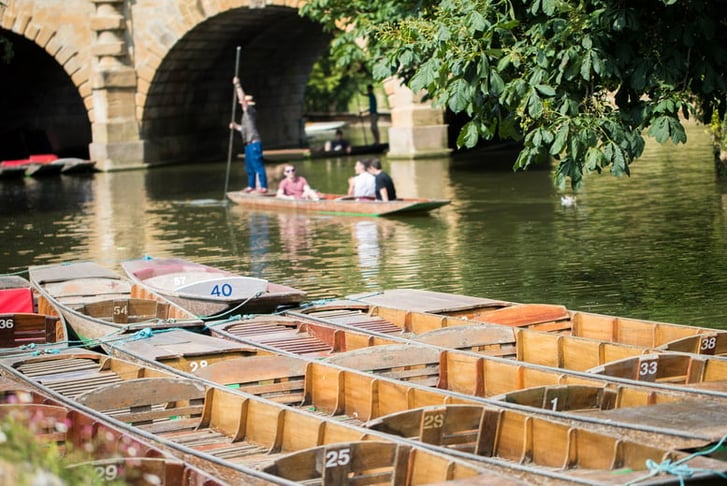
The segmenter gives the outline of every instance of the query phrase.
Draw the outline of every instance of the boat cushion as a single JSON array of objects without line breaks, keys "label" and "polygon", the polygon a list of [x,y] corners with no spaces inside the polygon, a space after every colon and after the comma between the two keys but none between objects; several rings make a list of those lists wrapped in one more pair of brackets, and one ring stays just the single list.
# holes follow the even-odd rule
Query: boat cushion
[{"label": "boat cushion", "polygon": [[7,313],[33,313],[34,311],[33,296],[30,288],[19,288],[15,289],[0,289],[0,312]]}]

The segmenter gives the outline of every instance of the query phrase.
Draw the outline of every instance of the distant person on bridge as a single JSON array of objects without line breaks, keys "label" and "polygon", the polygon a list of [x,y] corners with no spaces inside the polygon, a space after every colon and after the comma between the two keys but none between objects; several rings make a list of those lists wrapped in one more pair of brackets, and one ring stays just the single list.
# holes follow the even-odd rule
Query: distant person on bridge
[{"label": "distant person on bridge", "polygon": [[248,185],[244,192],[249,193],[253,192],[259,183],[258,193],[268,193],[268,183],[263,161],[262,146],[261,139],[257,127],[257,113],[255,107],[255,103],[251,95],[246,95],[242,88],[238,77],[234,77],[233,82],[236,92],[237,97],[242,109],[242,114],[240,124],[230,123],[230,128],[234,129],[240,132],[245,149],[245,167],[248,178]]},{"label": "distant person on bridge", "polygon": [[379,159],[372,159],[368,171],[375,176],[375,194],[376,200],[387,201],[392,201],[397,199],[395,187],[392,178],[382,170],[382,166]]},{"label": "distant person on bridge", "polygon": [[374,91],[373,85],[369,84],[367,87],[367,91],[366,95],[368,98],[369,107],[368,110],[368,114],[370,117],[370,128],[374,138],[374,144],[376,145],[380,144],[380,134],[378,126],[378,119],[377,100]]}]

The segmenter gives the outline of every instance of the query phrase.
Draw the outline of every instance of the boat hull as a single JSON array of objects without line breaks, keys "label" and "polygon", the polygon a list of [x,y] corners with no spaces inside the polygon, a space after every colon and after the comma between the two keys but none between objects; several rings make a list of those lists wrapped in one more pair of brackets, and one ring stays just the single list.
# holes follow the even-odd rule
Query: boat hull
[{"label": "boat hull", "polygon": [[231,313],[242,313],[246,314],[274,312],[278,307],[299,305],[305,299],[306,293],[291,287],[256,278],[242,276],[217,268],[178,258],[148,258],[124,261],[121,265],[128,276],[141,287],[148,291],[147,297],[157,294],[198,316],[222,318]]},{"label": "boat hull", "polygon": [[361,216],[384,217],[426,213],[451,203],[447,200],[417,199],[403,199],[392,201],[380,201],[348,198],[343,196],[326,194],[319,200],[313,200],[297,199],[293,200],[278,198],[274,195],[262,195],[240,191],[227,192],[227,197],[236,204],[247,208],[264,210],[309,212],[323,214],[346,216]]}]

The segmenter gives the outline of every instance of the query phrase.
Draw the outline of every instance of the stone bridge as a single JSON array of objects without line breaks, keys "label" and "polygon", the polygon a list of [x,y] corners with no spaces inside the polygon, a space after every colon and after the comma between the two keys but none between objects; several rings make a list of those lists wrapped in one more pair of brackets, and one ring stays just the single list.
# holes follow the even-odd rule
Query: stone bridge
[{"label": "stone bridge", "polygon": [[[304,1],[286,0],[0,0],[0,33],[14,44],[15,56],[9,65],[0,61],[0,159],[22,158],[32,146],[37,154],[39,146],[63,156],[87,156],[96,161],[102,171],[181,161],[224,160],[227,154],[232,103],[232,85],[236,47],[242,45],[239,75],[246,90],[256,96],[260,128],[265,148],[299,147],[304,142],[303,107],[305,88],[312,65],[328,46],[329,38],[316,23],[301,17],[297,11]],[[390,130],[391,156],[413,157],[446,151],[447,139],[442,113],[418,102],[417,98],[392,80],[386,84],[392,115],[392,126]]]}]

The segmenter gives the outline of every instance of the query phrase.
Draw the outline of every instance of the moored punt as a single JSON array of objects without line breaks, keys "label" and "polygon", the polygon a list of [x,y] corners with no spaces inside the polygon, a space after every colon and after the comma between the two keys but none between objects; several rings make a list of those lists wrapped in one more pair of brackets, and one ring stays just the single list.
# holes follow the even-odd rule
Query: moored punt
[{"label": "moored punt", "polygon": [[[538,305],[539,310],[523,314],[533,319],[517,318],[518,325],[501,326],[496,318],[494,323],[474,321],[447,316],[374,306],[365,312],[360,309],[313,310],[303,314],[296,311],[288,313],[301,318],[305,315],[318,320],[342,327],[346,326],[360,330],[368,330],[372,328],[397,328],[414,340],[446,348],[465,349],[501,357],[513,357],[518,360],[569,370],[584,371],[616,361],[658,351],[666,353],[662,348],[652,348],[611,341],[603,341],[588,337],[575,336],[571,333],[539,331],[546,328],[566,328],[571,326],[562,326],[555,309],[551,312],[543,309]],[[694,356],[684,352],[685,356],[677,361],[692,363],[686,383],[681,377],[686,373],[673,366],[659,366],[659,381],[676,384],[711,382],[727,384],[727,360],[711,355]],[[521,307],[527,308],[530,304],[522,304],[495,310],[492,314],[515,311]],[[631,375],[630,379],[649,379],[647,375]],[[508,343],[508,332],[512,332],[512,341]],[[650,364],[654,370],[657,364]]]},{"label": "moored punt", "polygon": [[[456,403],[484,405],[499,409],[513,408],[526,413],[549,414],[553,417],[603,429],[614,426],[614,432],[622,432],[627,429],[644,441],[655,441],[676,448],[694,447],[715,441],[727,432],[727,426],[714,425],[727,422],[727,397],[720,399],[705,397],[699,402],[690,394],[645,389],[634,384],[614,386],[603,383],[557,385],[525,389],[487,399],[437,387],[441,382],[432,379],[432,370],[446,378],[446,372],[433,363],[436,356],[426,356],[430,350],[413,347],[385,347],[385,355],[370,360],[354,354],[355,366],[366,371],[338,366],[325,360],[311,360],[283,353],[244,357],[222,351],[215,355],[213,349],[223,349],[228,345],[213,337],[194,335],[195,346],[174,346],[174,352],[183,352],[172,357],[168,351],[170,333],[192,334],[183,330],[149,336],[139,341],[115,342],[109,345],[113,355],[141,364],[164,369],[188,378],[196,378],[233,388],[280,403],[334,416],[339,420],[357,424],[385,415],[423,406],[452,404]],[[659,413],[664,423],[642,426],[642,418]],[[614,410],[620,408],[628,412],[624,420],[615,420]],[[671,417],[679,418],[680,425],[670,429]],[[693,412],[709,412],[707,421]],[[686,411],[692,415],[687,421],[682,416]],[[172,340],[176,343],[185,338],[181,336]]]},{"label": "moored punt", "polygon": [[204,318],[212,316],[222,318],[231,313],[249,314],[274,312],[279,306],[291,306],[300,304],[306,296],[305,292],[291,287],[256,278],[242,276],[228,271],[178,258],[146,258],[124,261],[121,266],[128,276],[140,286],[171,301],[197,315]]},{"label": "moored punt", "polygon": [[67,345],[67,333],[64,321],[57,316],[36,313],[35,297],[32,287],[26,279],[18,276],[1,276],[0,281],[0,356],[15,352],[20,352],[29,348],[45,349]]},{"label": "moored punt", "polygon": [[81,340],[92,342],[112,334],[132,333],[144,329],[154,330],[181,327],[199,328],[203,326],[202,322],[193,314],[158,296],[144,297],[136,297],[141,292],[128,280],[123,278],[116,272],[91,262],[77,262],[73,263],[30,267],[29,273],[30,281],[39,293],[38,306],[40,312],[62,316],[68,325]]},{"label": "moored punt", "polygon": [[0,171],[15,174],[21,174],[18,176],[38,177],[43,176],[64,174],[88,173],[95,170],[95,162],[88,160],[74,157],[64,158],[59,158],[54,154],[37,154],[31,155],[28,159],[8,160],[0,162]]},{"label": "moored punt", "polygon": [[[534,327],[542,330],[564,332],[575,336],[607,342],[614,342],[670,351],[712,355],[727,355],[727,334],[725,330],[607,315],[571,310],[567,310],[564,315],[550,323],[537,324],[536,308],[547,309],[547,304],[517,304],[493,300],[494,305],[487,305],[487,299],[452,294],[406,289],[395,289],[374,293],[348,296],[351,305],[349,309],[364,312],[370,308],[375,307],[412,311],[412,315],[420,312],[443,315],[442,327],[446,327],[448,316],[478,322]],[[347,307],[340,305],[341,310]]]},{"label": "moored punt", "polygon": [[[399,410],[417,415],[423,413],[413,408],[420,404],[440,403],[436,411],[448,419],[440,421],[435,413],[429,413],[430,424],[422,429],[429,431],[423,441],[436,447],[438,452],[458,452],[462,459],[484,461],[487,465],[496,464],[516,468],[522,458],[527,457],[535,469],[543,468],[560,477],[597,484],[621,483],[627,477],[609,477],[613,469],[621,469],[634,478],[648,473],[645,467],[646,459],[662,461],[684,458],[686,454],[673,451],[665,456],[665,449],[671,449],[674,444],[690,448],[707,446],[711,441],[700,439],[683,439],[661,435],[652,435],[653,445],[639,444],[625,436],[605,434],[596,429],[521,412],[471,403],[470,409],[488,418],[475,424],[456,417],[454,404],[463,399],[440,392],[375,377],[369,374],[338,369],[319,361],[305,361],[299,358],[266,356],[234,359],[228,362],[219,362],[197,370],[196,376],[248,392],[269,393],[277,383],[281,391],[286,383],[279,378],[292,379],[293,373],[306,374],[304,397],[288,391],[286,403],[296,404],[300,409],[315,409],[317,414],[332,415],[339,424],[354,424],[373,416],[386,423],[397,421]],[[281,464],[296,463],[305,470],[289,478],[303,480],[310,469],[305,466],[317,452],[339,450],[339,445],[301,451],[294,462],[292,457],[281,459]],[[721,471],[727,464],[700,458],[691,466]],[[481,446],[477,450],[461,446],[466,436]],[[350,442],[341,446],[346,450],[356,451],[360,444]],[[286,372],[281,365],[274,371],[275,358],[288,363]],[[276,471],[275,464],[264,466],[263,470],[270,472]],[[300,371],[292,372],[294,360],[300,363]],[[376,453],[391,458],[394,451]],[[592,456],[600,444],[601,449],[597,459]],[[128,352],[134,354],[134,346],[128,346]],[[421,439],[410,435],[408,439],[417,441]],[[527,478],[536,483],[542,479]],[[250,382],[255,379],[260,381],[255,385]],[[395,418],[386,418],[393,413]]]},{"label": "moored punt", "polygon": [[[432,333],[436,339],[430,339],[426,332],[419,338],[408,332],[419,325],[410,325],[408,330],[396,326],[392,321],[361,314],[359,320],[346,319],[347,325],[337,321],[327,322],[296,312],[287,312],[285,316],[255,316],[212,323],[208,327],[213,335],[273,351],[313,357],[331,356],[332,360],[347,360],[345,351],[360,350],[364,358],[363,363],[383,361],[387,352],[374,349],[384,344],[399,343],[404,345],[394,359],[401,361],[403,369],[420,367],[406,361],[410,359],[430,360],[425,367],[433,370],[432,381],[448,383],[448,377],[435,378],[445,351],[447,356],[474,356],[484,360],[480,366],[519,369],[548,369],[553,377],[548,380],[529,384],[523,387],[559,384],[563,375],[590,376],[600,381],[637,383],[633,377],[610,373],[588,372],[593,368],[629,357],[651,354],[648,349],[526,329],[515,329],[483,325],[467,327],[468,321],[459,319],[463,325],[440,330]],[[659,368],[659,380],[649,380],[660,389],[689,387],[693,389],[697,383],[700,389],[719,396],[727,396],[727,361],[682,353],[692,367],[686,384],[683,370],[672,367]],[[420,338],[424,347],[435,351],[412,352],[410,357],[405,356],[405,349],[413,349]],[[376,366],[350,365],[357,369],[370,370]],[[493,394],[510,393],[511,389],[497,389]],[[513,332],[513,341],[508,341],[507,331]],[[508,371],[517,377],[520,371]],[[461,344],[466,349],[455,349]],[[522,383],[519,378],[511,383]]]},{"label": "moored punt", "polygon": [[[493,471],[499,465],[488,465],[455,458],[438,451],[428,450],[408,441],[397,440],[388,435],[330,420],[314,414],[290,408],[240,392],[208,385],[91,352],[80,353],[62,352],[57,355],[2,361],[2,372],[49,395],[58,402],[92,411],[112,424],[145,438],[188,463],[200,467],[211,462],[228,475],[238,474],[237,484],[294,484],[287,477],[291,472],[280,468],[289,454],[313,450],[339,451],[334,461],[318,466],[318,477],[340,477],[337,468],[346,468],[361,441],[371,442],[372,456],[391,453],[392,443],[400,460],[391,471],[392,476],[405,479],[398,484],[423,484],[480,476],[499,480],[506,484],[522,484],[516,480]],[[368,469],[356,463],[356,472]],[[536,470],[529,475],[540,477]]]},{"label": "moored punt", "polygon": [[227,193],[227,197],[236,204],[251,209],[299,211],[323,214],[350,216],[371,216],[378,217],[425,213],[441,207],[450,203],[450,201],[419,198],[398,199],[393,201],[379,201],[349,198],[343,195],[331,194],[322,194],[320,200],[294,199],[294,200],[278,198],[273,194],[263,195],[253,193],[249,194],[241,191]]},{"label": "moored punt", "polygon": [[[208,473],[186,464],[148,443],[135,438],[121,429],[98,420],[80,410],[68,407],[3,376],[0,380],[0,419],[9,419],[15,424],[29,430],[37,441],[43,444],[53,444],[63,454],[76,451],[83,451],[83,462],[77,462],[66,467],[88,466],[108,480],[121,481],[125,484],[150,484],[176,486],[210,486],[227,484]],[[19,478],[3,477],[8,483]]]}]

